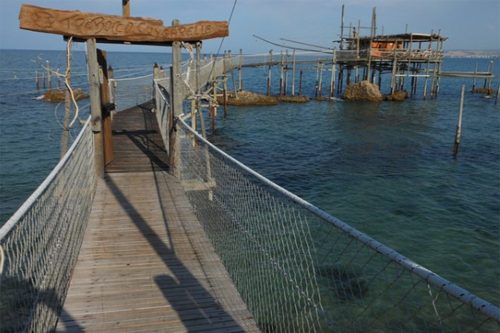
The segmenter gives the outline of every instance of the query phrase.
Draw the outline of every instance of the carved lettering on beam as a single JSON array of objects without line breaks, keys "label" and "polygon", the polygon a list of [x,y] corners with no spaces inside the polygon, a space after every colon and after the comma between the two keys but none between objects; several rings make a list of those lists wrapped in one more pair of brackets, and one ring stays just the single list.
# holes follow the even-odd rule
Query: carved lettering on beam
[{"label": "carved lettering on beam", "polygon": [[27,5],[22,5],[20,15],[20,28],[30,30],[71,36],[84,39],[89,38],[95,38],[113,41],[134,42],[154,42],[193,41],[228,36],[228,24],[224,21],[202,21],[191,24],[180,25],[171,27],[164,27],[162,20],[107,15],[50,9]]}]

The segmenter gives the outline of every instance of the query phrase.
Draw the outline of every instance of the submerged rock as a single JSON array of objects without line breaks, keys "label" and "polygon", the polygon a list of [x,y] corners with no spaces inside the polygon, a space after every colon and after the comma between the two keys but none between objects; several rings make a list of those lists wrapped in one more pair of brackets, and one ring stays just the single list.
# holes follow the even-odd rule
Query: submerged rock
[{"label": "submerged rock", "polygon": [[393,93],[384,97],[384,100],[389,101],[404,101],[407,97],[408,99],[408,94],[406,91],[402,90],[400,91],[396,91]]},{"label": "submerged rock", "polygon": [[[258,94],[247,91],[239,91],[236,96],[234,93],[228,94],[227,99],[227,105],[242,106],[256,106],[277,105],[279,101],[276,97],[263,95]],[[224,101],[222,96],[217,99],[218,103],[222,105]]]},{"label": "submerged rock", "polygon": [[[41,99],[45,101],[52,102],[62,102],[65,100],[65,96],[66,90],[62,89],[55,89],[53,90],[48,90],[44,95],[43,94]],[[89,97],[82,89],[74,89],[73,91],[75,98],[76,101],[83,99],[85,99]]]},{"label": "submerged rock", "polygon": [[348,86],[345,91],[344,98],[347,101],[360,101],[379,102],[383,100],[383,97],[379,89],[378,85],[369,82],[369,81],[365,80]]},{"label": "submerged rock", "polygon": [[299,96],[279,96],[277,97],[280,102],[289,103],[306,103],[310,101],[309,97],[301,95]]}]

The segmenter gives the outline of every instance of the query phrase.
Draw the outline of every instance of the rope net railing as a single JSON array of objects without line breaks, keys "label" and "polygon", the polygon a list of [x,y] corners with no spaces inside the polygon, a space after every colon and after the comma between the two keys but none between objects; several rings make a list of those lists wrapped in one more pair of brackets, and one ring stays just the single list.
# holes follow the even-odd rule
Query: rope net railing
[{"label": "rope net railing", "polygon": [[94,148],[92,132],[88,120],[74,143],[63,158],[39,187],[0,230],[0,332],[46,332],[54,330],[69,284],[70,276],[76,261],[84,234],[94,195],[96,182],[94,164]]},{"label": "rope net railing", "polygon": [[150,101],[153,97],[153,74],[146,75],[128,78],[114,79],[109,79],[109,86],[111,103],[114,103],[116,111],[121,111],[144,103]]},{"label": "rope net railing", "polygon": [[181,164],[180,168],[181,180],[192,207],[241,295],[262,331],[267,332],[389,332],[499,332],[500,309],[437,275],[273,183],[224,153],[196,133],[181,117],[178,122],[177,133],[180,143]]}]

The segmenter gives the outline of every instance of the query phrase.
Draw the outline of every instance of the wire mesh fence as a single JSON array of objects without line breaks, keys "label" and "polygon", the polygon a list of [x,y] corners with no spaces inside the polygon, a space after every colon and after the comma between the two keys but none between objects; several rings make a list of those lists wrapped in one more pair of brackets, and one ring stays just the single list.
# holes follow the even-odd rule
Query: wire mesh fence
[{"label": "wire mesh fence", "polygon": [[151,100],[153,97],[153,74],[136,77],[119,79],[109,79],[109,86],[111,103],[114,103],[117,111],[121,111],[144,103]]},{"label": "wire mesh fence", "polygon": [[93,135],[88,121],[68,152],[42,184],[0,230],[0,260],[0,332],[48,332],[54,329],[65,298],[72,270],[76,261],[91,208],[96,183],[94,165]]},{"label": "wire mesh fence", "polygon": [[393,332],[499,332],[500,312],[498,308],[435,274],[281,188],[246,167],[212,145],[192,130],[184,121],[180,119],[178,132],[181,154],[181,177],[188,197],[199,219],[236,286],[263,332]]}]

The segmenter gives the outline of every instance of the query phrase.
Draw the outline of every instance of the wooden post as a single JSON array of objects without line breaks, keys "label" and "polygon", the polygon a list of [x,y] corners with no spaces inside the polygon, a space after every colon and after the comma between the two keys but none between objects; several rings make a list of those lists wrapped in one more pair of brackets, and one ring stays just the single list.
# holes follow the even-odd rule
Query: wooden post
[{"label": "wooden post", "polygon": [[292,96],[295,96],[295,82],[296,64],[296,60],[295,51],[296,51],[294,48],[292,55],[292,91],[291,90]]},{"label": "wooden post", "polygon": [[301,69],[299,73],[299,96],[302,96],[302,84],[303,74],[303,70]]},{"label": "wooden post", "polygon": [[314,95],[316,99],[319,95],[319,71],[320,63],[318,59],[316,66],[316,76],[315,87],[315,91]]},{"label": "wooden post", "polygon": [[47,59],[46,63],[47,65],[47,70],[46,68],[47,74],[47,86],[48,90],[51,90],[52,86],[51,70],[50,63]]},{"label": "wooden post", "polygon": [[242,63],[243,59],[242,50],[240,47],[239,59],[238,74],[238,90],[241,91],[242,91],[243,87],[242,82]]},{"label": "wooden post", "polygon": [[270,50],[269,53],[269,62],[268,69],[267,86],[267,96],[270,96],[271,94],[271,85],[272,73],[271,75],[272,69],[272,63],[273,59],[272,50]]},{"label": "wooden post", "polygon": [[343,39],[344,21],[344,4],[342,5],[341,16],[341,25],[340,38],[340,42],[339,46],[340,50],[343,50]]},{"label": "wooden post", "polygon": [[472,93],[475,93],[476,85],[476,78],[478,67],[478,63],[476,62],[475,68],[473,81],[472,88]]},{"label": "wooden post", "polygon": [[97,49],[97,57],[98,63],[100,67],[100,73],[102,73],[100,89],[100,95],[102,118],[103,149],[104,161],[105,166],[111,162],[114,156],[113,151],[112,141],[111,106],[110,102],[109,85],[108,67],[107,62],[106,56],[107,56],[106,52],[100,49]]},{"label": "wooden post", "polygon": [[459,114],[457,126],[456,131],[453,153],[454,158],[456,158],[458,153],[459,146],[461,141],[461,137],[462,119],[463,109],[464,99],[465,85],[462,85],[459,109]]},{"label": "wooden post", "polygon": [[227,102],[228,98],[227,93],[227,77],[224,77],[223,84],[223,113],[224,119],[227,115]]},{"label": "wooden post", "polygon": [[429,74],[429,68],[430,70],[429,62],[429,58],[427,61],[426,70],[425,72],[426,74],[424,82],[423,94],[423,98],[426,99],[427,91],[428,80]]},{"label": "wooden post", "polygon": [[284,73],[283,58],[283,51],[281,51],[280,54],[280,96],[284,95],[283,94]]},{"label": "wooden post", "polygon": [[[176,124],[177,118],[182,112],[183,100],[184,98],[181,68],[181,42],[172,42],[172,65],[170,69],[171,89],[171,93],[170,95],[172,100],[170,117],[169,122],[169,160],[170,172],[178,178],[180,177],[180,159],[179,142],[177,142],[176,130]],[[179,25],[179,20],[172,20],[172,26]]]},{"label": "wooden post", "polygon": [[339,67],[338,79],[337,90],[337,95],[341,95],[342,93],[343,79],[343,75],[344,67],[342,63]]},{"label": "wooden post", "polygon": [[[490,75],[490,78],[488,78],[488,82],[487,85],[488,91],[487,95],[491,95],[492,93],[491,85],[492,81],[492,79]],[[488,68],[488,72],[491,76],[492,74],[493,76],[493,71],[494,61],[490,61],[490,63]]]},{"label": "wooden post", "polygon": [[[69,122],[71,111],[72,100],[70,91],[68,87],[66,87],[65,92],[65,111],[63,121],[63,132],[61,137],[60,152],[60,158],[61,160],[66,153],[68,148],[70,130],[69,126]],[[71,56],[72,58],[71,49],[71,45],[72,41],[68,41],[67,48],[67,57],[65,77],[66,81],[71,85]],[[36,72],[37,80],[38,80],[38,72]],[[37,83],[37,89],[38,87],[38,82]]]},{"label": "wooden post", "polygon": [[122,0],[122,16],[127,17],[131,16],[130,15],[130,0]]},{"label": "wooden post", "polygon": [[324,65],[321,61],[319,64],[319,74],[318,91],[318,97],[321,98],[322,96],[322,85],[323,69]]},{"label": "wooden post", "polygon": [[394,53],[394,57],[393,62],[391,80],[391,94],[394,94],[396,86],[396,78],[397,64],[397,60],[396,53]]},{"label": "wooden post", "polygon": [[100,90],[99,67],[97,57],[96,39],[92,38],[87,40],[87,55],[89,82],[89,89],[91,113],[91,124],[94,135],[95,163],[95,168],[97,177],[102,178],[104,177],[104,158],[103,147],[102,124],[102,115],[100,95]]},{"label": "wooden post", "polygon": [[330,87],[330,97],[333,98],[335,93],[335,85],[336,67],[336,50],[333,50],[332,66],[331,70]]},{"label": "wooden post", "polygon": [[288,49],[286,49],[285,53],[284,70],[284,80],[283,91],[283,95],[286,96],[287,94],[288,82]]},{"label": "wooden post", "polygon": [[499,86],[498,85],[495,101],[495,105],[497,105],[500,94],[500,83]]}]

